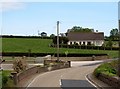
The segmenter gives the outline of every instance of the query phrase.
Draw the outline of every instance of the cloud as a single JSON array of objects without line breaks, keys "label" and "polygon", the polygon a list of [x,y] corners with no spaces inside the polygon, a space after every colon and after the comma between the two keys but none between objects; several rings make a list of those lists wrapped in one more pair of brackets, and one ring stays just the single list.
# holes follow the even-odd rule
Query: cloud
[{"label": "cloud", "polygon": [[2,11],[15,10],[21,9],[24,8],[24,3],[22,2],[19,1],[21,0],[3,0],[1,1],[0,2],[0,10]]}]

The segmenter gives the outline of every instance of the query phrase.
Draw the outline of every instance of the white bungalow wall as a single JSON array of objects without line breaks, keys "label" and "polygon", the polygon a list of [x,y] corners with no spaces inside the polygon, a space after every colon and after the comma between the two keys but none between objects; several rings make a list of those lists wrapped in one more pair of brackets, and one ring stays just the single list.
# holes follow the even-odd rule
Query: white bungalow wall
[{"label": "white bungalow wall", "polygon": [[68,44],[68,45],[78,43],[79,46],[80,44],[80,42],[81,42],[81,45],[85,42],[85,46],[86,44],[87,46],[88,42],[92,42],[90,43],[93,44],[96,46],[103,46],[101,45],[105,42],[102,40],[98,40],[90,41],[92,40],[89,40],[85,41],[69,41]]}]

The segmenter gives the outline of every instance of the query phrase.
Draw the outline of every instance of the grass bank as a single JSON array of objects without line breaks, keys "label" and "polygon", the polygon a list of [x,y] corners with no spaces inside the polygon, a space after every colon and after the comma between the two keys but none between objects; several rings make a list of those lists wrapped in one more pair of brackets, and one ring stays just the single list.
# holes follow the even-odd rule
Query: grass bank
[{"label": "grass bank", "polygon": [[[52,39],[47,39],[31,38],[3,38],[2,41],[2,52],[21,52],[19,53],[25,52],[27,53],[30,49],[31,51],[31,53],[56,53],[57,51],[57,49],[55,48],[49,47],[49,43],[50,44],[52,43]],[[107,54],[111,57],[113,58],[118,57],[118,51],[106,50],[93,50],[81,49],[65,48],[60,48],[60,53],[66,53],[64,52],[68,51],[68,53],[73,53],[88,54],[100,54],[102,53]]]},{"label": "grass bank", "polygon": [[94,74],[97,78],[99,75],[99,74],[104,73],[105,75],[112,76],[117,76],[118,66],[118,60],[114,60],[114,61],[107,63],[102,64],[97,68],[94,70]]},{"label": "grass bank", "polygon": [[1,81],[2,83],[0,83],[1,84],[2,84],[2,87],[8,87],[12,89],[12,87],[16,87],[15,86],[12,79],[9,77],[11,75],[11,71],[9,70],[5,70],[1,71],[0,75],[2,79]]}]

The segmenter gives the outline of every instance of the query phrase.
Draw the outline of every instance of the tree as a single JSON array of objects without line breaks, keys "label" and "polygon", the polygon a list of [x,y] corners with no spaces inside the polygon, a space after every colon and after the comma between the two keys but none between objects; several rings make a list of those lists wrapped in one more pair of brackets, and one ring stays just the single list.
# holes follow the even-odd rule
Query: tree
[{"label": "tree", "polygon": [[50,37],[50,38],[54,38],[55,36],[55,34],[51,34]]},{"label": "tree", "polygon": [[68,39],[67,37],[62,37],[63,44],[67,44],[69,40]]},{"label": "tree", "polygon": [[112,40],[110,38],[107,44],[107,46],[112,48],[113,44]]},{"label": "tree", "polygon": [[[56,44],[57,44],[57,37],[56,35],[53,39],[53,43]],[[62,42],[61,37],[59,37],[59,44],[63,43]]]},{"label": "tree", "polygon": [[47,33],[43,32],[41,33],[41,37],[47,37]]},{"label": "tree", "polygon": [[107,40],[105,41],[109,40],[109,36],[104,36],[104,40]]},{"label": "tree", "polygon": [[73,28],[72,29],[68,29],[67,33],[68,32],[94,32],[94,29],[87,28],[83,28],[78,26],[73,26]]},{"label": "tree", "polygon": [[113,40],[118,40],[119,38],[119,32],[117,28],[113,29],[110,31],[110,38]]},{"label": "tree", "polygon": [[[69,41],[67,37],[59,37],[59,44],[67,44],[68,42]],[[57,37],[56,35],[53,39],[53,43],[56,44],[57,44]]]}]

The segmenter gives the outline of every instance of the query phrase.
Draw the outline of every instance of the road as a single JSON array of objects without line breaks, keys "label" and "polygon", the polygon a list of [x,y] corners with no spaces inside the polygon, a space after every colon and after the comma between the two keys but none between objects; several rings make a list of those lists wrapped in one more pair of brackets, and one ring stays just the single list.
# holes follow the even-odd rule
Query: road
[{"label": "road", "polygon": [[[72,67],[76,67],[86,65],[97,63],[100,63],[104,61],[72,61],[71,64]],[[8,63],[4,64],[1,64],[1,67],[5,70],[13,70],[13,67],[12,69],[13,64],[12,63],[6,64]],[[28,64],[28,66],[29,68],[34,66],[37,65],[42,65],[44,63],[38,63],[40,64],[35,63],[32,63]]]},{"label": "road", "polygon": [[38,88],[43,87],[62,87],[64,89],[64,88],[73,87],[71,88],[80,87],[88,87],[88,88],[92,87],[92,89],[96,89],[94,85],[93,85],[89,82],[87,81],[86,76],[88,74],[94,71],[94,69],[99,65],[97,64],[98,65],[92,64],[94,65],[90,64],[92,65],[88,65],[78,66],[78,65],[71,68],[63,69],[53,71],[44,73],[39,75],[32,81],[31,82],[27,87],[27,89],[31,88],[32,87],[40,87]]},{"label": "road", "polygon": [[[75,87],[86,87],[90,88],[91,87],[92,89],[96,89],[94,85],[93,85],[87,80],[86,75],[93,72],[96,67],[101,63],[105,61],[84,61],[76,62],[78,61],[74,61],[72,62],[71,63],[72,67],[70,68],[62,69],[48,72],[38,75],[35,79],[34,77],[33,81],[30,81],[29,86],[28,84],[27,89],[35,87],[40,87],[38,88],[42,87],[40,88],[45,87],[49,87],[47,88],[53,87],[62,88],[62,89],[70,87],[74,88]],[[12,64],[2,64],[3,69],[11,69]],[[29,67],[31,67],[37,64],[29,64]],[[108,63],[108,60],[107,61]]]},{"label": "road", "polygon": [[[114,60],[118,60],[116,59],[107,59],[109,60],[105,60],[93,61],[72,61],[71,64],[72,67],[78,67],[79,66],[80,67],[81,66],[95,64],[99,64],[104,62],[108,62]],[[11,63],[10,63],[6,64],[8,63],[4,64],[4,63],[0,65],[4,70],[13,70],[12,66],[14,65]],[[38,63],[40,64],[35,63],[32,63],[28,64],[28,66],[29,68],[34,66],[37,65],[42,65],[44,63]]]}]

